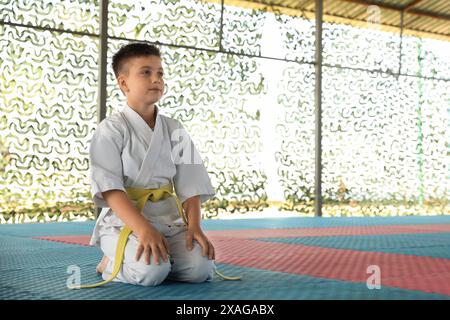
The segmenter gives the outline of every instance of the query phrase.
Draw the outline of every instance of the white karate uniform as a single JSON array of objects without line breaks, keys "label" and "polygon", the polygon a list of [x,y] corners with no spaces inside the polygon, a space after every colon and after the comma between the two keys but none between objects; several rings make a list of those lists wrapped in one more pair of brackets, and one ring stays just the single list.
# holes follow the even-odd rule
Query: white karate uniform
[{"label": "white karate uniform", "polygon": [[[96,222],[90,244],[100,246],[109,261],[101,277],[106,280],[111,275],[114,263],[115,251],[119,234],[124,223],[108,206],[102,196],[102,192],[115,189],[126,191],[127,187],[155,189],[172,182],[181,203],[193,196],[200,195],[201,204],[213,197],[215,193],[206,169],[201,158],[192,141],[180,122],[161,114],[159,108],[155,106],[156,120],[153,131],[139,114],[126,104],[121,111],[115,113],[101,121],[92,138],[90,148],[90,176],[94,203],[103,209]],[[169,243],[171,256],[167,263],[160,259],[160,264],[156,265],[152,256],[150,265],[145,264],[144,253],[136,263],[135,256],[139,242],[134,232],[130,236],[126,245],[123,266],[114,281],[150,286],[158,285],[167,278],[175,280],[193,282],[212,281],[214,272],[214,262],[201,255],[201,248],[196,240],[192,251],[187,251],[185,237],[187,228],[179,214],[174,197],[155,202],[147,201],[143,211],[144,216],[165,236]],[[196,163],[189,163],[184,155],[193,155]]]}]

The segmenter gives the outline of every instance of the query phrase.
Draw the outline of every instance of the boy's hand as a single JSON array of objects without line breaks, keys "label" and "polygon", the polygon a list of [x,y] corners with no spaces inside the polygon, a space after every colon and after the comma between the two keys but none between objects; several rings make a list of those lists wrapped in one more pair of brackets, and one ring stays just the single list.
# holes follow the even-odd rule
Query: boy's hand
[{"label": "boy's hand", "polygon": [[202,249],[202,255],[206,257],[207,256],[209,260],[214,260],[215,258],[215,251],[213,246],[201,229],[198,227],[194,228],[188,228],[186,235],[186,240],[187,248],[189,251],[193,249],[193,240],[197,240],[200,245]]},{"label": "boy's hand", "polygon": [[136,261],[139,260],[143,252],[145,253],[145,260],[147,264],[151,263],[150,258],[153,254],[156,265],[159,265],[159,256],[166,262],[168,261],[169,245],[166,239],[156,228],[149,224],[138,233],[139,245],[136,254]]}]

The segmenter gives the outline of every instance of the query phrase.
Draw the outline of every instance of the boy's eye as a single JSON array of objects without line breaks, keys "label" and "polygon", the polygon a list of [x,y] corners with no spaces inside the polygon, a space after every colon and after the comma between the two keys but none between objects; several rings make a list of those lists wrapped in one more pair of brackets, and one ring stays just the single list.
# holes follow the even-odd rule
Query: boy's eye
[{"label": "boy's eye", "polygon": [[[147,75],[151,74],[151,71],[147,70],[143,71],[140,73],[143,74]],[[158,72],[158,75],[161,77],[165,76],[164,75],[164,73],[162,72]]]}]

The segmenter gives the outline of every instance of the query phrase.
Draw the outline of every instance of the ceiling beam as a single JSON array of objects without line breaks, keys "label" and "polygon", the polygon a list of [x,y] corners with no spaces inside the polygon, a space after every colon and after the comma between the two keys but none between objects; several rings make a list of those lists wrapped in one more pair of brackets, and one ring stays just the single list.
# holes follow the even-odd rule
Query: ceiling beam
[{"label": "ceiling beam", "polygon": [[[262,10],[272,9],[276,12],[310,20],[314,20],[315,13],[314,8],[310,9],[295,7],[290,7],[278,5],[268,5],[267,2],[272,0],[226,0],[225,4],[249,9]],[[324,21],[334,23],[339,23],[348,24],[361,27],[365,27],[367,20],[346,17],[330,12],[324,12]],[[443,31],[441,27],[439,32],[435,31],[425,31],[418,29],[405,28],[405,25],[404,27],[406,34],[422,37],[428,37],[448,41],[450,41],[450,30]],[[398,24],[391,24],[381,23],[380,25],[391,32],[397,32],[397,29],[401,26]],[[419,19],[419,15],[410,14],[409,10],[405,16],[405,21],[408,25],[417,19]],[[368,2],[366,1],[360,1],[360,4],[368,5],[372,4],[377,5],[375,1]],[[222,0],[203,0],[203,1],[215,3],[220,3]],[[316,0],[308,0],[308,2],[301,2],[304,3],[308,3]],[[450,24],[441,23],[441,25],[445,26]],[[401,8],[395,8],[401,11]]]},{"label": "ceiling beam", "polygon": [[[339,0],[342,1],[369,6],[370,5],[378,6],[378,7],[386,9],[400,12],[404,10],[409,6],[415,5],[421,1],[414,1],[406,6],[407,7],[403,7],[397,6],[392,4],[382,3],[378,1],[358,0]],[[434,12],[424,10],[420,9],[408,8],[408,14],[412,14],[437,19],[450,21],[450,15],[442,14]]]},{"label": "ceiling beam", "polygon": [[[406,12],[416,5],[423,1],[424,0],[412,0],[410,3],[406,4],[403,8],[401,20],[401,24],[400,27],[403,28],[407,26],[409,24],[405,24],[403,18],[404,20],[404,13]],[[417,16],[415,17],[417,18],[412,21],[415,21],[421,17]]]},{"label": "ceiling beam", "polygon": [[415,6],[421,2],[423,2],[423,0],[414,0],[410,2],[410,3],[403,7],[403,10],[406,11],[410,10],[411,8]]},{"label": "ceiling beam", "polygon": [[408,14],[412,14],[422,16],[428,17],[436,19],[445,20],[450,21],[450,15],[442,14],[434,12],[427,11],[419,9],[410,9],[412,10],[408,10]]},{"label": "ceiling beam", "polygon": [[381,8],[399,11],[400,11],[403,9],[399,6],[387,3],[383,3],[379,1],[373,0],[375,1],[365,0],[339,0],[342,1],[369,6],[372,5],[377,6]]}]

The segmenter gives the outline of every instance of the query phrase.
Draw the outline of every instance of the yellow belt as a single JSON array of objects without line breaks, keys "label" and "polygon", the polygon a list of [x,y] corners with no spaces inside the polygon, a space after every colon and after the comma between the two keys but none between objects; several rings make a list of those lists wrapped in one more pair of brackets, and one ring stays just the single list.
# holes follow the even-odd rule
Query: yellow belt
[{"label": "yellow belt", "polygon": [[[143,211],[144,206],[148,200],[156,202],[162,199],[165,199],[171,196],[175,198],[179,213],[186,225],[188,224],[187,220],[185,216],[180,202],[173,189],[172,183],[169,183],[158,189],[128,188],[126,189],[129,199],[137,201],[138,211]],[[125,225],[120,232],[116,251],[114,265],[112,273],[109,279],[98,283],[89,285],[73,286],[69,287],[69,289],[93,288],[101,286],[112,281],[116,277],[120,270],[124,254],[125,248],[128,238],[132,231],[129,227]],[[215,272],[221,277],[226,280],[240,280],[242,277],[234,277],[224,276],[215,269]]]}]

